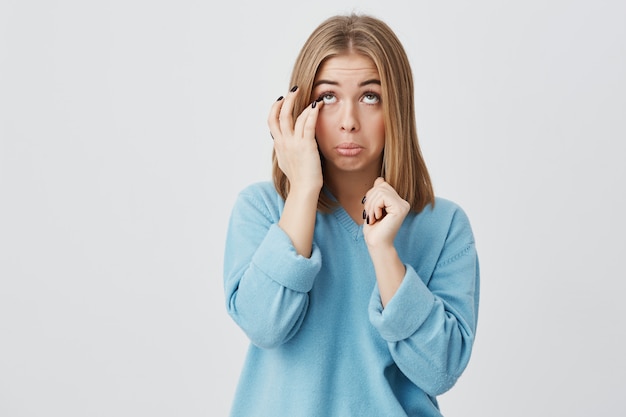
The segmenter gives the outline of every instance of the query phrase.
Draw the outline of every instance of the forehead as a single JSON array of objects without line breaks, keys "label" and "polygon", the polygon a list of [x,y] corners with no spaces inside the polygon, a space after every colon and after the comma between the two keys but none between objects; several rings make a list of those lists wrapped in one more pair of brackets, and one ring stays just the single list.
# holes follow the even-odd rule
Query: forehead
[{"label": "forehead", "polygon": [[322,79],[352,79],[350,78],[360,79],[364,78],[371,79],[379,79],[379,74],[376,66],[372,59],[364,55],[353,53],[348,53],[331,57],[322,63],[316,75],[316,81]]}]

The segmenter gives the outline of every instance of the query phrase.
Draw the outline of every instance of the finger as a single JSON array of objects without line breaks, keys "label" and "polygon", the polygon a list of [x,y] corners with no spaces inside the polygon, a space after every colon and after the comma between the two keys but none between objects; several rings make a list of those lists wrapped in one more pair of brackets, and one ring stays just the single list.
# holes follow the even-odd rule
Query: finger
[{"label": "finger", "polygon": [[370,195],[368,195],[368,202],[366,205],[366,223],[371,225],[375,223],[376,221],[381,219],[382,215],[382,207],[383,201],[378,193],[373,193]]},{"label": "finger", "polygon": [[387,205],[387,200],[389,197],[384,187],[385,181],[381,179],[376,179],[377,186],[374,187],[366,194],[364,208],[366,215],[366,223],[372,224],[383,219],[387,213],[386,209]]},{"label": "finger", "polygon": [[304,127],[309,117],[311,109],[311,105],[305,107],[296,120],[294,126],[294,136],[300,138],[304,137]]},{"label": "finger", "polygon": [[295,131],[296,134],[303,138],[313,140],[315,137],[315,130],[320,108],[323,105],[319,102],[313,101],[303,112],[298,118],[296,122]]},{"label": "finger", "polygon": [[377,219],[376,212],[377,214],[377,209],[380,203],[380,195],[378,191],[373,188],[367,193],[365,206],[364,211],[365,209],[365,217],[366,223],[371,225],[375,223]]},{"label": "finger", "polygon": [[385,198],[385,185],[387,184],[383,177],[378,177],[375,181],[372,189],[375,196],[372,206],[372,213],[371,217],[375,220],[381,220],[385,216],[386,212],[385,207],[386,207]]},{"label": "finger", "polygon": [[294,102],[296,97],[299,92],[297,86],[294,86],[283,100],[284,102],[280,110],[278,120],[281,132],[284,134],[292,134],[294,129],[294,125],[293,116],[292,117]]},{"label": "finger", "polygon": [[270,111],[268,118],[268,124],[272,138],[279,136],[281,131],[278,121],[279,115],[283,102],[284,97],[280,96],[273,104]]},{"label": "finger", "polygon": [[374,216],[373,216],[375,220],[382,220],[382,219],[386,213],[385,208],[385,203],[384,199],[379,201],[381,202],[380,203],[376,205],[374,212]]}]

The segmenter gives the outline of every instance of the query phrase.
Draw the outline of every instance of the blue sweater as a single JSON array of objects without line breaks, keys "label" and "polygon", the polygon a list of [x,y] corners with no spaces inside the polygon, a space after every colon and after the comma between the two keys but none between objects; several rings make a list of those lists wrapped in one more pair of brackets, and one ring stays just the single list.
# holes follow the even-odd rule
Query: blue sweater
[{"label": "blue sweater", "polygon": [[435,207],[428,206],[418,214],[410,211],[396,238],[395,245],[407,272],[398,291],[383,310],[371,260],[363,238],[362,225],[356,224],[342,207],[329,214],[317,213],[312,254],[309,259],[298,255],[289,238],[277,225],[284,203],[270,182],[250,185],[240,193],[232,211],[226,242],[224,266],[224,280],[227,311],[251,340],[231,411],[232,417],[344,417],[441,416],[436,398],[454,385],[469,361],[477,323],[479,292],[479,268],[472,231],[465,213],[454,203],[437,197]]}]

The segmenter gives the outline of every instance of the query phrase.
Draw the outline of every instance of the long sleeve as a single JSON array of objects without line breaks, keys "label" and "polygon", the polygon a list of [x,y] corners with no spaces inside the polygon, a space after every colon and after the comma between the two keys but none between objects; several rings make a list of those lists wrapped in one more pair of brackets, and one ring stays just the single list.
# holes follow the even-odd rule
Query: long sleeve
[{"label": "long sleeve", "polygon": [[277,347],[290,339],[298,330],[306,314],[309,301],[309,292],[321,267],[321,255],[319,249],[314,244],[311,258],[306,258],[298,255],[289,238],[277,224],[282,206],[277,195],[262,188],[248,188],[239,195],[232,211],[227,234],[224,263],[224,286],[228,313],[247,335],[253,344],[265,348]]},{"label": "long sleeve", "polygon": [[450,389],[462,373],[469,362],[477,324],[479,293],[479,267],[474,240],[467,217],[460,209],[454,213],[447,235],[441,244],[439,255],[433,263],[431,276],[420,276],[411,264],[407,263],[407,271],[400,288],[383,310],[377,287],[372,294],[369,307],[370,321],[387,343],[391,355],[399,369],[415,384],[431,396],[437,396]]},{"label": "long sleeve", "polygon": [[224,286],[228,313],[251,340],[233,405],[232,416],[357,415],[365,417],[394,416],[442,417],[435,397],[453,385],[468,363],[475,334],[478,308],[478,262],[469,222],[458,206],[450,201],[438,199],[433,207],[408,215],[394,242],[400,258],[406,266],[406,273],[400,287],[383,310],[377,288],[375,272],[361,228],[341,206],[328,213],[317,213],[312,254],[309,259],[298,255],[288,236],[277,226],[284,204],[271,182],[250,186],[241,192],[234,205],[228,229],[224,265]]}]

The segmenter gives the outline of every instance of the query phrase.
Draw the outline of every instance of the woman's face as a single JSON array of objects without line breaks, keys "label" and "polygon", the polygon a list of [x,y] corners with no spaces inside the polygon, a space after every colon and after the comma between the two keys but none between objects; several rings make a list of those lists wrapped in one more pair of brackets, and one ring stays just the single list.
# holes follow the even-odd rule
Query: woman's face
[{"label": "woman's face", "polygon": [[320,151],[324,157],[327,175],[342,172],[360,172],[371,175],[379,175],[385,138],[383,110],[381,100],[382,91],[379,73],[373,61],[368,57],[354,53],[347,53],[330,58],[321,65],[314,82],[312,94],[314,99],[323,98],[324,104],[320,110],[316,127],[316,137]]}]

